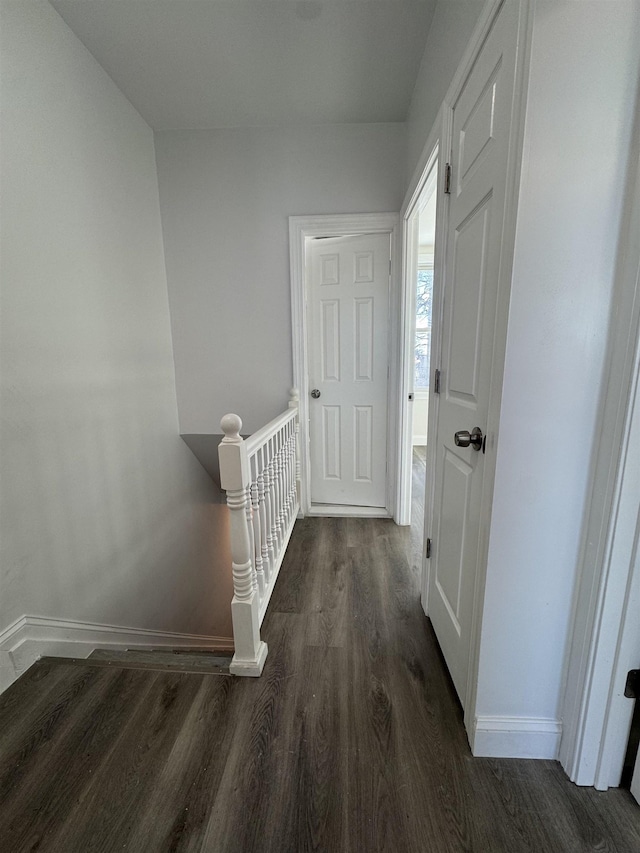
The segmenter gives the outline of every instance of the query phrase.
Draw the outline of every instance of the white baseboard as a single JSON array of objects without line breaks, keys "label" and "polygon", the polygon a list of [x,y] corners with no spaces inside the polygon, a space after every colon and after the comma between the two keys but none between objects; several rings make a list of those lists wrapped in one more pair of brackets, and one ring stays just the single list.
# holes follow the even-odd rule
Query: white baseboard
[{"label": "white baseboard", "polygon": [[472,754],[477,757],[557,759],[562,729],[562,723],[558,720],[550,718],[506,717],[487,717],[476,717],[471,740]]},{"label": "white baseboard", "polygon": [[44,656],[86,658],[97,648],[120,650],[127,648],[193,648],[217,650],[228,650],[233,648],[233,638],[197,635],[56,619],[26,615],[17,620],[0,634],[0,693],[4,690],[37,660]]}]

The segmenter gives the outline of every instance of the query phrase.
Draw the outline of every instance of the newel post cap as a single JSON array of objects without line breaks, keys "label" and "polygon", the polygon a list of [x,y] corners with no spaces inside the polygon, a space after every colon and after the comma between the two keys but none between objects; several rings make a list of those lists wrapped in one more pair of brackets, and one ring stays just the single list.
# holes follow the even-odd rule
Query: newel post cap
[{"label": "newel post cap", "polygon": [[297,388],[293,387],[289,390],[290,403],[289,401],[289,408],[297,406],[299,402],[299,392]]},{"label": "newel post cap", "polygon": [[240,434],[242,423],[241,419],[237,414],[229,413],[222,418],[220,423],[224,436],[218,447],[218,453],[220,469],[220,479],[221,487],[228,492],[243,490],[249,483],[249,466],[246,448],[244,441]]},{"label": "newel post cap", "polygon": [[240,431],[242,427],[242,420],[237,414],[229,413],[224,415],[220,422],[221,429],[224,434],[223,442],[232,443],[230,442],[237,443],[241,440],[240,435]]}]

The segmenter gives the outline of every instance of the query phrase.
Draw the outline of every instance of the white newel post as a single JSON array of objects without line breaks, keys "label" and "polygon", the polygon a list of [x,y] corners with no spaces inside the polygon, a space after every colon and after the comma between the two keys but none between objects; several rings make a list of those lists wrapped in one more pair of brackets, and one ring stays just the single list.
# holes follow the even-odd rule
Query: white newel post
[{"label": "white newel post", "polygon": [[227,494],[227,504],[230,511],[232,566],[234,593],[232,604],[232,614],[235,652],[230,668],[231,674],[247,676],[260,676],[267,654],[267,645],[260,639],[259,618],[259,602],[256,573],[251,545],[254,530],[250,531],[251,519],[251,506],[249,501],[250,469],[245,443],[240,434],[242,422],[236,414],[226,414],[221,421],[221,428],[224,436],[218,448],[221,485]]},{"label": "white newel post", "polygon": [[298,507],[300,511],[302,506],[301,499],[301,455],[300,446],[299,423],[299,394],[298,389],[292,388],[289,393],[290,399],[288,407],[296,410],[296,415],[294,423],[295,441],[295,489]]}]

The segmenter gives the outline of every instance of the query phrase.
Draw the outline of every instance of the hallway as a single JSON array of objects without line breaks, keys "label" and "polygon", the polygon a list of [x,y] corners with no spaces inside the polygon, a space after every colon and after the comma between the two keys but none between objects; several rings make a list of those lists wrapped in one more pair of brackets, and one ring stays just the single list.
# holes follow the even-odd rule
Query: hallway
[{"label": "hallway", "polygon": [[458,707],[432,632],[418,601],[411,531],[388,520],[312,518],[298,521],[263,629],[270,653],[261,679],[137,670],[42,660],[0,699],[0,850],[17,851],[202,851],[209,853],[372,853],[378,851],[437,853],[472,851],[479,853],[574,853],[640,850],[640,816],[627,791],[597,792],[572,786],[556,762],[472,759]]}]

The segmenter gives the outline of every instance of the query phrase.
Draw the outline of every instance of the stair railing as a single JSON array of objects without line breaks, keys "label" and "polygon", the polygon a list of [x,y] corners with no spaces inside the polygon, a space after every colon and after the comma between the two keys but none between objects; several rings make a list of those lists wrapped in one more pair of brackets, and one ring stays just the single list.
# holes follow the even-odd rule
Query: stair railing
[{"label": "stair railing", "polygon": [[221,419],[221,427],[224,437],[218,447],[221,485],[227,494],[227,504],[230,511],[233,586],[232,615],[235,651],[230,670],[235,675],[257,676],[261,674],[267,654],[267,646],[260,636],[260,630],[299,509],[300,501],[299,400],[297,390],[291,389],[288,409],[245,440],[241,436],[242,421],[238,415],[228,414]]}]

